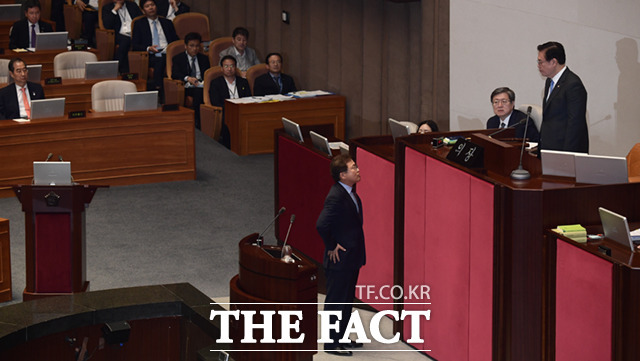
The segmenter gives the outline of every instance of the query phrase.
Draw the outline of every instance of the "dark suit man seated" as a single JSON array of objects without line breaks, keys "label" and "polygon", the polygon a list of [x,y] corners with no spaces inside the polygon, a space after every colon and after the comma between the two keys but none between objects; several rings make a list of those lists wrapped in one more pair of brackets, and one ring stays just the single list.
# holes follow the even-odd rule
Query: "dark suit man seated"
[{"label": "dark suit man seated", "polygon": [[31,100],[44,99],[44,92],[41,85],[27,81],[28,75],[28,70],[23,60],[19,58],[14,58],[10,60],[8,67],[10,75],[14,83],[0,89],[0,116],[4,119],[31,118]]},{"label": "dark suit man seated", "polygon": [[261,96],[273,94],[285,94],[297,91],[293,78],[287,75],[282,73],[282,56],[278,53],[269,53],[266,58],[266,65],[268,72],[255,79],[253,90],[254,96]]},{"label": "dark suit man seated", "polygon": [[164,17],[172,21],[176,16],[190,11],[190,7],[182,2],[178,0],[157,0],[157,11],[159,15]]},{"label": "dark suit man seated", "polygon": [[82,12],[82,32],[81,37],[87,40],[88,46],[92,47],[96,47],[95,36],[95,29],[98,24],[98,16],[99,0],[74,0],[75,4],[78,9]]},{"label": "dark suit man seated", "polygon": [[[491,101],[495,115],[487,120],[487,129],[511,127],[515,127],[515,134],[517,138],[524,138],[525,132],[525,126],[526,114],[514,108],[515,104],[515,93],[509,87],[501,87],[494,90],[491,94]],[[534,121],[530,118],[527,128],[526,138],[533,142],[538,142],[539,138],[539,133]]]},{"label": "dark suit man seated", "polygon": [[247,80],[236,75],[236,59],[230,55],[226,55],[221,59],[220,64],[222,68],[223,75],[212,80],[210,85],[209,92],[210,101],[213,106],[223,107],[223,117],[221,135],[221,142],[225,147],[230,148],[230,136],[229,129],[225,123],[224,116],[224,111],[225,99],[234,99],[251,96],[250,88]]},{"label": "dark suit man seated", "polygon": [[164,18],[158,16],[156,4],[155,0],[142,0],[140,4],[146,18],[135,22],[132,34],[132,51],[145,51],[149,52],[149,66],[154,69],[153,79],[148,81],[147,90],[162,90],[162,79],[164,78],[166,59],[166,48],[168,44],[174,41],[179,40],[172,22]]},{"label": "dark suit man seated", "polygon": [[191,96],[193,100],[192,107],[195,113],[195,127],[200,130],[200,106],[203,102],[203,80],[205,71],[210,67],[208,56],[201,53],[201,34],[192,32],[186,35],[184,40],[186,51],[173,57],[171,74],[173,79],[184,81],[185,87],[185,96]]},{"label": "dark suit man seated", "polygon": [[52,32],[53,30],[51,25],[40,20],[40,6],[39,2],[31,0],[26,2],[24,6],[25,10],[25,18],[14,23],[10,34],[9,49],[36,47],[35,33]]},{"label": "dark suit man seated", "polygon": [[114,55],[114,60],[119,60],[119,71],[122,73],[129,73],[128,52],[131,47],[131,21],[138,16],[143,15],[137,4],[129,0],[117,0],[103,6],[102,17],[103,23],[106,29],[110,29],[115,31],[115,42],[118,46]]}]

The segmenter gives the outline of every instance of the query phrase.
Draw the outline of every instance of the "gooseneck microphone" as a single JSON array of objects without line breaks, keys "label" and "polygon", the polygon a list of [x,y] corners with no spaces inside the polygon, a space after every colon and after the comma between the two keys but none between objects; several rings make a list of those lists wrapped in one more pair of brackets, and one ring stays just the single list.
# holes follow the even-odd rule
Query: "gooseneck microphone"
[{"label": "gooseneck microphone", "polygon": [[265,233],[273,224],[279,217],[282,214],[287,210],[285,209],[287,208],[283,207],[278,211],[278,213],[268,225],[259,235],[257,239],[257,242],[259,246],[261,246],[263,242],[264,238],[263,237]]},{"label": "gooseneck microphone", "polygon": [[53,157],[53,153],[49,153],[46,159],[45,158],[45,162],[47,162]]},{"label": "gooseneck microphone", "polygon": [[525,129],[522,142],[521,149],[519,164],[518,168],[512,171],[511,178],[517,180],[526,180],[531,177],[530,173],[522,167],[522,159],[525,146],[526,137],[528,125],[532,108],[531,106],[528,106],[527,111],[527,115],[525,123]]},{"label": "gooseneck microphone", "polygon": [[284,255],[284,252],[287,242],[290,232],[290,231],[295,220],[295,214],[292,214],[290,218],[290,224],[284,241],[281,252],[281,259]]}]

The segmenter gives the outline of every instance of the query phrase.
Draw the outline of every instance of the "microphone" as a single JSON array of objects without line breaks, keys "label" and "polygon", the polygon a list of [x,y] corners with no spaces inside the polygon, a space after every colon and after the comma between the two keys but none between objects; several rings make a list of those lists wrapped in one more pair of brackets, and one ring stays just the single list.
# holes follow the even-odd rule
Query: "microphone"
[{"label": "microphone", "polygon": [[53,153],[49,153],[46,159],[45,158],[45,162],[49,161],[53,156]]},{"label": "microphone", "polygon": [[283,207],[278,211],[278,213],[265,229],[260,233],[257,239],[257,243],[260,247],[262,244],[264,239],[263,237],[265,233],[273,224],[279,217],[279,216],[287,210],[285,209],[287,208]]},{"label": "microphone", "polygon": [[507,127],[502,128],[497,131],[490,134],[489,137],[493,137],[492,136],[500,133],[508,129],[511,129],[516,127],[520,125],[525,123],[526,119],[523,119],[517,123]]},{"label": "microphone", "polygon": [[284,252],[286,245],[290,232],[290,231],[295,220],[295,214],[292,214],[290,218],[290,224],[284,241],[281,252],[281,259],[284,255]]},{"label": "microphone", "polygon": [[63,162],[63,159],[61,155],[59,155],[58,158],[60,162]]},{"label": "microphone", "polygon": [[520,159],[518,168],[512,171],[511,178],[517,180],[526,180],[531,177],[530,173],[522,167],[522,160],[525,144],[528,125],[532,108],[531,106],[528,106],[527,111],[527,115],[525,123],[525,130],[522,142],[521,149]]}]

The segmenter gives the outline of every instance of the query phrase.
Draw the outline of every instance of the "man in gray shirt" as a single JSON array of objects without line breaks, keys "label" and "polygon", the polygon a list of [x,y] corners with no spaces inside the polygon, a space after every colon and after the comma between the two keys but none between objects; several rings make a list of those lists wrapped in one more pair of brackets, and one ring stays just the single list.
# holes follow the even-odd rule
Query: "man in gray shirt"
[{"label": "man in gray shirt", "polygon": [[221,59],[227,55],[233,56],[237,61],[237,68],[241,71],[242,77],[246,77],[246,72],[251,66],[259,64],[256,54],[254,49],[247,47],[247,44],[249,36],[248,30],[242,27],[238,27],[232,32],[233,43],[234,45],[224,50],[219,54]]}]

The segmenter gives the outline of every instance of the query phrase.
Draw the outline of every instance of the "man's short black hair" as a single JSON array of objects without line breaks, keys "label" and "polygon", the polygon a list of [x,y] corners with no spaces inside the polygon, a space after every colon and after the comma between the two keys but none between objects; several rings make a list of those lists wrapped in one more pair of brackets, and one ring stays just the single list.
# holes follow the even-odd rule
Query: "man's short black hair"
[{"label": "man's short black hair", "polygon": [[347,163],[353,160],[350,155],[340,154],[332,158],[330,165],[331,175],[335,182],[340,181],[340,173],[348,171]]},{"label": "man's short black hair", "polygon": [[14,64],[18,62],[21,62],[25,64],[26,66],[26,64],[21,58],[15,57],[17,58],[12,58],[9,63],[8,66],[9,71],[12,73],[14,72]]},{"label": "man's short black hair", "polygon": [[509,88],[507,87],[500,87],[498,88],[497,88],[492,92],[490,97],[490,101],[493,102],[493,98],[497,95],[502,93],[506,93],[512,103],[515,101],[515,92]]},{"label": "man's short black hair", "polygon": [[265,59],[265,63],[269,64],[269,58],[274,55],[279,57],[281,62],[283,62],[283,58],[281,54],[276,52],[272,52],[267,55]]},{"label": "man's short black hair", "polygon": [[545,59],[547,62],[554,58],[556,59],[560,65],[564,65],[566,61],[566,56],[564,48],[562,44],[558,42],[551,41],[537,46],[537,50],[540,52],[544,51]]},{"label": "man's short black hair", "polygon": [[39,1],[37,0],[29,0],[24,3],[24,8],[23,6],[25,13],[28,9],[36,7],[41,10],[41,5]]},{"label": "man's short black hair", "polygon": [[249,37],[249,32],[246,28],[242,27],[238,27],[233,30],[232,37],[234,38],[238,35],[242,35],[246,37],[248,41]]},{"label": "man's short black hair", "polygon": [[156,0],[141,0],[140,3],[140,8],[144,8],[144,6],[147,2],[152,1],[157,7],[157,3]]},{"label": "man's short black hair", "polygon": [[220,60],[220,64],[221,68],[224,61],[229,59],[233,60],[234,64],[234,66],[237,66],[237,61],[235,57],[231,55],[224,55]]},{"label": "man's short black hair", "polygon": [[188,44],[189,41],[196,40],[200,43],[202,42],[202,37],[199,33],[195,32],[190,32],[185,35],[184,41],[185,45]]}]

